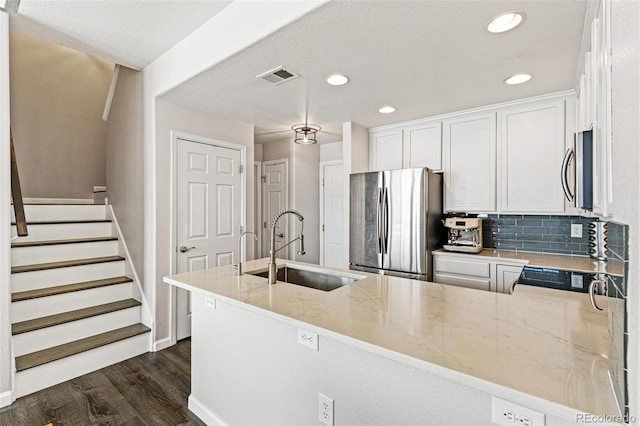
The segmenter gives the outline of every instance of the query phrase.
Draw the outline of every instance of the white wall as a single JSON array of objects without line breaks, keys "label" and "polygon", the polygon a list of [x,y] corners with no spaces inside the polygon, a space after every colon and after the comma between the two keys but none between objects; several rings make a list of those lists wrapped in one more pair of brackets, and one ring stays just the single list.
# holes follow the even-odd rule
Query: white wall
[{"label": "white wall", "polygon": [[[131,256],[131,260],[141,281],[140,285],[144,285],[144,222],[142,126],[142,73],[121,66],[119,73],[118,80],[111,107],[107,125],[106,179],[109,203],[112,205],[129,251]],[[148,289],[143,289],[147,294]]]},{"label": "white wall", "polygon": [[[318,264],[320,259],[319,252],[319,171],[320,149],[318,145],[302,145],[293,143],[293,179],[291,179],[291,186],[293,194],[293,205],[304,217],[305,255],[301,256],[295,252],[294,259],[303,262]],[[292,221],[296,229],[291,236],[297,235],[299,231],[299,221]]]},{"label": "white wall", "polygon": [[255,144],[254,147],[254,160],[257,161],[263,161],[263,145],[261,144]]},{"label": "white wall", "polygon": [[4,12],[0,11],[0,93],[3,93],[0,97],[0,408],[12,402],[11,324],[10,319],[10,250],[11,196],[10,149],[9,126],[10,121],[9,82],[9,16]]},{"label": "white wall", "polygon": [[[254,130],[252,125],[212,115],[204,112],[183,107],[163,99],[156,99],[156,180],[159,190],[156,196],[157,209],[155,234],[157,243],[154,251],[157,261],[155,275],[158,279],[154,287],[155,293],[155,314],[156,320],[155,341],[162,341],[170,336],[170,327],[169,304],[170,286],[162,282],[162,277],[172,273],[171,264],[173,249],[171,245],[171,162],[172,149],[171,131],[177,131],[194,135],[226,141],[247,146],[246,159],[246,179],[247,185],[246,202],[246,230],[253,231],[254,218],[253,165],[254,158],[253,143]],[[250,260],[253,256],[252,245],[247,245],[247,256]]]},{"label": "white wall", "polygon": [[613,202],[612,210],[613,220],[629,225],[629,245],[628,298],[627,302],[628,314],[629,349],[627,355],[629,368],[628,377],[631,415],[640,417],[640,289],[638,285],[640,278],[640,168],[640,147],[639,143],[640,127],[640,32],[638,23],[640,22],[640,4],[636,1],[612,1],[612,128]]},{"label": "white wall", "polygon": [[10,35],[11,99],[12,120],[11,124],[24,197],[49,198],[72,198],[93,199],[93,186],[106,184],[105,158],[106,154],[106,123],[101,119],[113,71],[113,64],[83,53],[50,43],[12,30]]},{"label": "white wall", "polygon": [[342,160],[343,156],[343,142],[335,142],[333,143],[324,144],[320,145],[320,162]]}]

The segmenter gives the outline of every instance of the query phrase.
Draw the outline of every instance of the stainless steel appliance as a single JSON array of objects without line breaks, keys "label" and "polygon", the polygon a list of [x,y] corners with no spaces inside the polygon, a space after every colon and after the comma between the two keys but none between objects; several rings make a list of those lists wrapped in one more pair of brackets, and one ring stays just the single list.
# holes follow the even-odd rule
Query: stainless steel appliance
[{"label": "stainless steel appliance", "polygon": [[602,261],[606,261],[608,258],[608,241],[607,222],[596,220],[588,224],[588,239],[589,253],[590,257]]},{"label": "stainless steel appliance", "polygon": [[425,168],[351,174],[350,179],[350,269],[386,274],[424,280],[432,280],[432,258],[431,251],[439,247],[442,235],[442,177]]},{"label": "stainless steel appliance", "polygon": [[584,131],[576,133],[575,138],[575,146],[576,166],[575,171],[576,175],[575,182],[575,206],[582,209],[593,210],[593,150],[592,131]]},{"label": "stainless steel appliance", "polygon": [[482,233],[482,219],[476,218],[452,217],[445,220],[444,225],[447,231],[447,240],[443,248],[448,251],[455,251],[471,253],[478,253],[483,250]]}]

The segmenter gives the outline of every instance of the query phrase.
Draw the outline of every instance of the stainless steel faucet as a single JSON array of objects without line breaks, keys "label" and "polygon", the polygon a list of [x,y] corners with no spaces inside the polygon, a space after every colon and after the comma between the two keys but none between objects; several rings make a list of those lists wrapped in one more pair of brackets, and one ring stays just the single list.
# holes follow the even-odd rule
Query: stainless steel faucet
[{"label": "stainless steel faucet", "polygon": [[238,276],[239,276],[243,274],[242,263],[242,256],[241,247],[242,237],[246,235],[247,234],[251,234],[255,237],[254,238],[256,242],[258,239],[257,235],[253,232],[249,231],[246,231],[241,234],[240,234],[238,242],[238,266],[237,264]]},{"label": "stainless steel faucet", "polygon": [[[276,266],[275,253],[280,250],[288,246],[297,240],[300,240],[298,254],[303,255],[305,254],[304,245],[304,237],[303,233],[304,225],[304,218],[298,211],[290,209],[292,210],[284,210],[277,214],[274,218],[271,225],[270,256],[268,267],[268,280],[269,284],[276,284],[277,269]],[[286,214],[292,214],[296,216],[302,224],[299,236],[277,249],[275,248],[276,226],[279,219]]]}]

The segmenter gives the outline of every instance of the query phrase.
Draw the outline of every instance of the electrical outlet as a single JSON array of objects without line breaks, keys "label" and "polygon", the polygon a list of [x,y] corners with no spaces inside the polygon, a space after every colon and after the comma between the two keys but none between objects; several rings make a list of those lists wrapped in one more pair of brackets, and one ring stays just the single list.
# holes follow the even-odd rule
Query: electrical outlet
[{"label": "electrical outlet", "polygon": [[582,224],[571,224],[571,237],[574,238],[582,238],[583,234],[583,228]]},{"label": "electrical outlet", "polygon": [[318,351],[318,334],[306,331],[302,329],[298,329],[297,336],[297,340],[299,344],[306,346],[317,351]]},{"label": "electrical outlet", "polygon": [[492,422],[499,426],[545,426],[545,414],[530,409],[492,396]]},{"label": "electrical outlet", "polygon": [[216,299],[209,297],[205,297],[205,306],[210,307],[208,308],[216,309]]},{"label": "electrical outlet", "polygon": [[334,400],[326,396],[319,392],[319,404],[318,411],[319,421],[328,426],[334,426]]}]

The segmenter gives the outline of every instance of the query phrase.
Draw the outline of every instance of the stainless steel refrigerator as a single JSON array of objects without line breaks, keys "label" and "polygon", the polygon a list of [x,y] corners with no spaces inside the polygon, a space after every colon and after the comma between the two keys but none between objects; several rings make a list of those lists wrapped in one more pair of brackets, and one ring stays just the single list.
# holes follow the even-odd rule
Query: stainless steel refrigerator
[{"label": "stainless steel refrigerator", "polygon": [[350,269],[386,274],[431,281],[433,277],[431,251],[441,246],[442,237],[442,177],[425,168],[351,174],[350,182]]}]

